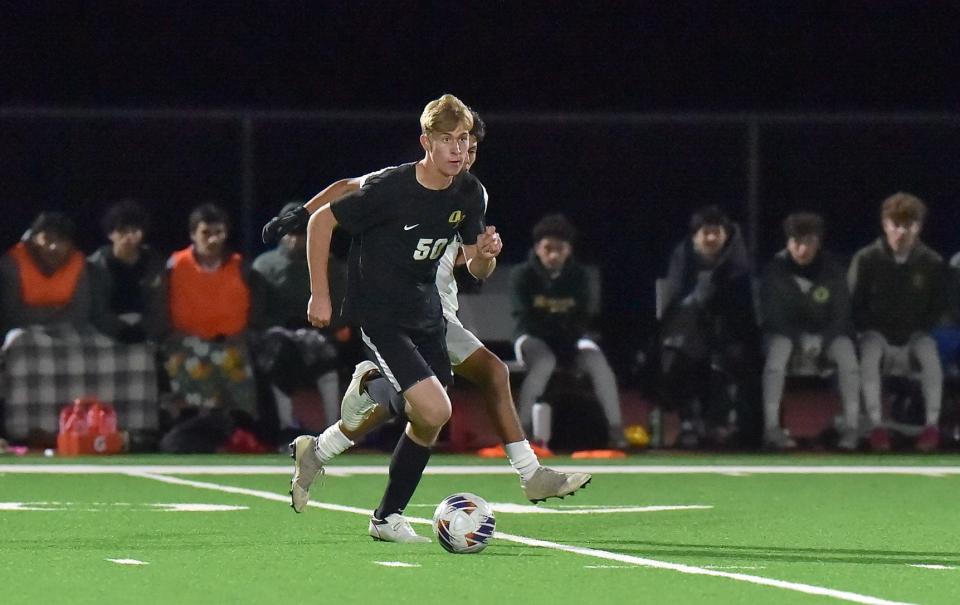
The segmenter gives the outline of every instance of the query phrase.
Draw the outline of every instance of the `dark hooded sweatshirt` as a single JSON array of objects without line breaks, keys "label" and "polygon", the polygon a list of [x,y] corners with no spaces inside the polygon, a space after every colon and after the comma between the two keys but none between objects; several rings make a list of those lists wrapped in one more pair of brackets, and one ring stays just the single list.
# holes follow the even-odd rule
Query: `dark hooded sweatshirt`
[{"label": "dark hooded sweatshirt", "polygon": [[550,345],[556,355],[566,357],[576,352],[576,341],[585,335],[587,325],[590,296],[587,272],[571,257],[557,276],[552,278],[532,250],[526,262],[514,268],[511,274],[511,302],[516,323],[515,336],[526,334],[542,339]]},{"label": "dark hooded sweatshirt", "polygon": [[926,332],[937,326],[947,309],[947,271],[941,256],[921,242],[917,243],[904,263],[897,263],[885,238],[881,237],[874,242],[858,251],[852,259],[848,274],[848,282],[852,297],[852,311],[854,324],[859,331],[876,331],[883,335],[892,346],[904,346],[914,332]]},{"label": "dark hooded sweatshirt", "polygon": [[783,335],[795,340],[803,333],[822,334],[825,348],[839,335],[853,336],[853,328],[850,316],[850,299],[844,267],[828,252],[821,251],[809,265],[801,266],[794,262],[787,250],[781,250],[765,267],[761,285],[762,326],[765,332]]}]

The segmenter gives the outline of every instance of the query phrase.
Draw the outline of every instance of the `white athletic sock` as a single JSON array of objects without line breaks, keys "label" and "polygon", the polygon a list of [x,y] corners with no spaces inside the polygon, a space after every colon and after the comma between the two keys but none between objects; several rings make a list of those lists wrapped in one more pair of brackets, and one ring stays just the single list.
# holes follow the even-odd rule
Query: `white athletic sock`
[{"label": "white athletic sock", "polygon": [[527,440],[505,444],[505,449],[511,464],[521,477],[524,482],[529,480],[541,465],[536,455]]},{"label": "white athletic sock", "polygon": [[355,443],[345,436],[341,430],[338,421],[333,424],[317,437],[315,450],[322,464],[324,464],[355,444]]}]

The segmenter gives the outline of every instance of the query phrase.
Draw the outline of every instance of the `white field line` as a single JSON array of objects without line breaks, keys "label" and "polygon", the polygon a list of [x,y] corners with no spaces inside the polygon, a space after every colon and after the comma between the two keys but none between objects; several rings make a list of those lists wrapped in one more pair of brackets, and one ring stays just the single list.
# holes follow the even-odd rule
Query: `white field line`
[{"label": "white field line", "polygon": [[559,509],[553,508],[548,505],[543,507],[511,503],[498,503],[494,502],[489,505],[497,512],[520,514],[587,515],[650,512],[657,512],[687,510],[702,510],[713,509],[712,505],[671,505],[600,507],[567,509]]},{"label": "white field line", "polygon": [[374,561],[373,563],[383,566],[387,567],[404,568],[416,568],[420,567],[420,564],[413,564],[404,562],[396,561]]},{"label": "white field line", "polygon": [[[549,465],[554,469],[566,472],[585,472],[599,474],[714,474],[736,476],[759,475],[906,475],[938,477],[960,475],[960,466],[782,466],[746,465],[730,466],[698,465],[694,466],[680,465]],[[156,474],[227,475],[282,475],[291,473],[293,465],[108,465],[86,464],[0,464],[0,474],[125,474],[143,472]],[[466,465],[444,465],[428,466],[424,473],[430,475],[444,475],[515,474],[514,469],[507,464],[496,466]],[[326,470],[329,476],[370,475],[387,475],[387,465],[338,466],[327,465]]]},{"label": "white field line", "polygon": [[36,503],[14,502],[0,502],[0,511],[54,511],[67,510],[62,508],[51,508],[45,505],[41,506],[31,506],[31,504],[38,504]]},{"label": "white field line", "polygon": [[[248,510],[248,506],[238,506],[215,504],[193,503],[145,503],[135,507],[128,504],[98,503],[44,502],[0,502],[0,511],[45,511],[99,512],[114,511],[122,507],[126,511],[147,512],[226,512]],[[96,507],[90,509],[91,505]]]},{"label": "white field line", "polygon": [[[831,597],[839,600],[868,605],[912,605],[907,603],[888,600],[861,594],[806,584],[785,581],[739,573],[734,573],[656,560],[589,548],[568,545],[499,532],[494,537],[499,540],[566,552],[649,568],[668,570],[686,574],[711,576],[778,588],[807,594]],[[261,498],[289,504],[289,497],[271,492],[185,479],[140,471],[127,473],[132,476],[155,480],[167,483]],[[313,507],[341,512],[350,512],[368,517],[371,513],[369,509],[312,501],[307,504]],[[411,523],[431,524],[431,520],[417,517],[406,517]]]}]

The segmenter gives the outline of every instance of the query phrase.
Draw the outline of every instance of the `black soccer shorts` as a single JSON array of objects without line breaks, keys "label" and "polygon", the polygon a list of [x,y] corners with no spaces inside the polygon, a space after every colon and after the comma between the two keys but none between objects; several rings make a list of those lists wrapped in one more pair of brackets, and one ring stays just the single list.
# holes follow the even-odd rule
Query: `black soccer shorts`
[{"label": "black soccer shorts", "polygon": [[398,392],[403,392],[419,382],[434,375],[444,387],[449,386],[452,381],[452,370],[446,346],[444,322],[438,322],[437,328],[419,330],[380,325],[366,325],[361,328],[361,336],[368,354],[373,362],[377,364],[382,374]]}]

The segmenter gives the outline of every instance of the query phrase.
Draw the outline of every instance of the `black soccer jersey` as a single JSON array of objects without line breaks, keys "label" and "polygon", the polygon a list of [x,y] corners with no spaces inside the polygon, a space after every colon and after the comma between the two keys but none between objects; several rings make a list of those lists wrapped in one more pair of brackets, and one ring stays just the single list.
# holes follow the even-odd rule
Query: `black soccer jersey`
[{"label": "black soccer jersey", "polygon": [[352,235],[347,292],[343,313],[351,322],[359,324],[384,324],[416,329],[434,326],[442,321],[442,310],[435,282],[437,266],[447,246],[459,234],[465,244],[472,245],[483,231],[486,193],[479,181],[469,173],[459,174],[445,190],[429,190],[416,180],[416,163],[410,163],[384,170],[369,176],[359,190],[334,203],[331,208],[338,223]]}]

